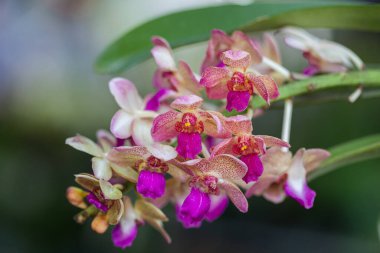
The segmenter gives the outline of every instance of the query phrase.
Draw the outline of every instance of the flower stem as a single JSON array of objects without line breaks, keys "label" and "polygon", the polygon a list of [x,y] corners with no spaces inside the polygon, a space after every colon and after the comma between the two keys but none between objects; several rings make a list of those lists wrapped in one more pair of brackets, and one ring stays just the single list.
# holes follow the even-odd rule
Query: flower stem
[{"label": "flower stem", "polygon": [[[281,136],[282,140],[283,140],[289,143],[290,139],[291,125],[292,114],[293,108],[293,101],[291,98],[285,100],[284,111],[283,121],[282,128],[282,134]],[[287,147],[283,147],[282,149],[284,152],[288,151],[288,148]]]},{"label": "flower stem", "polygon": [[271,68],[275,71],[281,74],[287,80],[291,78],[291,74],[290,71],[281,65],[268,58],[264,56],[262,61],[263,63],[264,64]]}]

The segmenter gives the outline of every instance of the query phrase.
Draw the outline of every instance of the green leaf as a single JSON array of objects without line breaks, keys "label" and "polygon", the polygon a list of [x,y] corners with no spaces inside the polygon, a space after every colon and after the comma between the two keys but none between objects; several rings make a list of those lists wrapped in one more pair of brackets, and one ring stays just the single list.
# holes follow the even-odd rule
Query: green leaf
[{"label": "green leaf", "polygon": [[323,28],[352,29],[370,31],[380,31],[380,5],[341,4],[321,3],[285,3],[281,4],[255,3],[246,6],[234,5],[225,5],[185,11],[167,15],[153,20],[139,26],[123,35],[106,49],[97,60],[95,66],[99,73],[119,73],[149,58],[151,46],[150,38],[153,34],[165,37],[174,48],[193,43],[208,40],[211,29],[221,29],[229,32],[238,29],[248,32],[279,28],[289,25],[312,28]]},{"label": "green leaf", "polygon": [[312,180],[316,178],[334,170],[357,162],[371,159],[380,157],[380,134],[376,134],[347,142],[333,147],[329,149],[331,156],[321,164],[319,168],[309,174],[309,180]]},{"label": "green leaf", "polygon": [[[304,80],[292,82],[282,86],[279,88],[280,96],[276,99],[272,100],[271,103],[273,103],[287,99],[296,96],[313,93],[330,89],[341,88],[354,88],[361,84],[365,88],[376,87],[380,88],[380,70],[368,70],[366,71],[358,71],[345,73],[331,74],[327,74],[314,77],[308,78]],[[261,97],[255,96],[251,101],[251,106],[254,108],[267,107],[266,103]]]}]

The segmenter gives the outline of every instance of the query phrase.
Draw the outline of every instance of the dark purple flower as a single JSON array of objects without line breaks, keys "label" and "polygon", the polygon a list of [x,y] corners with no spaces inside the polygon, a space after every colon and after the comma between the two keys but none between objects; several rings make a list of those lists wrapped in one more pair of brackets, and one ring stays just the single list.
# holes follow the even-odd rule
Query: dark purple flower
[{"label": "dark purple flower", "polygon": [[202,146],[201,142],[202,142],[201,134],[197,132],[189,133],[185,133],[180,132],[178,136],[178,145],[176,149],[179,155],[180,155],[185,158],[187,158],[194,159],[202,150]]},{"label": "dark purple flower", "polygon": [[205,214],[205,218],[208,222],[212,222],[219,218],[224,212],[227,207],[228,207],[229,201],[227,195],[223,194],[219,194],[221,195],[212,195],[210,196],[211,202],[210,208],[206,215]]},{"label": "dark purple flower", "polygon": [[137,190],[142,196],[153,199],[161,197],[164,194],[165,190],[165,178],[163,173],[148,171],[150,170],[142,170],[139,175],[137,183]]},{"label": "dark purple flower", "polygon": [[100,210],[104,212],[106,212],[108,211],[108,207],[97,198],[95,194],[91,192],[91,193],[88,194],[86,198],[89,203],[93,205]]},{"label": "dark purple flower", "polygon": [[247,154],[249,155],[244,155],[240,157],[240,160],[244,162],[247,165],[248,169],[247,173],[246,174],[243,178],[243,180],[247,183],[255,181],[257,181],[260,176],[262,175],[263,171],[264,170],[263,165],[258,155],[256,154]]},{"label": "dark purple flower", "polygon": [[205,193],[201,191],[197,188],[193,187],[189,195],[187,196],[179,210],[179,219],[183,222],[184,226],[189,228],[192,227],[199,227],[201,222],[210,208],[211,202],[209,194]]},{"label": "dark purple flower", "polygon": [[241,112],[245,110],[248,106],[251,95],[250,95],[249,91],[229,91],[227,95],[227,101],[226,110],[228,111],[232,111],[234,108],[237,112]]},{"label": "dark purple flower", "polygon": [[129,219],[125,221],[122,221],[118,224],[116,225],[112,231],[112,239],[115,246],[124,249],[131,246],[137,235],[138,230],[138,226],[134,220]]}]

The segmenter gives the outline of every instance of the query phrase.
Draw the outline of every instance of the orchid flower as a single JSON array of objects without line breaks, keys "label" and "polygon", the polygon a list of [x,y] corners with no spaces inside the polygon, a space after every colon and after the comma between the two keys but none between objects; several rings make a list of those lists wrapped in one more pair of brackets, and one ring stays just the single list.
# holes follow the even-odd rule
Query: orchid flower
[{"label": "orchid flower", "polygon": [[96,178],[108,181],[112,178],[113,172],[127,180],[132,182],[136,182],[137,178],[137,173],[129,168],[123,168],[114,163],[110,162],[107,157],[107,153],[116,145],[117,141],[111,134],[103,130],[97,132],[98,145],[91,140],[83,136],[79,135],[66,139],[66,143],[76,149],[84,152],[89,154],[93,156],[92,161],[92,166],[93,172]]},{"label": "orchid flower", "polygon": [[238,116],[230,117],[225,120],[226,127],[234,136],[225,140],[213,148],[212,152],[212,156],[223,154],[230,154],[238,157],[248,166],[248,170],[245,176],[244,174],[243,180],[247,183],[258,180],[263,172],[264,168],[260,158],[260,156],[266,154],[266,148],[274,146],[291,147],[288,143],[272,136],[260,135],[252,135],[253,128],[251,120],[247,117],[239,114]]},{"label": "orchid flower", "polygon": [[286,195],[294,199],[306,209],[312,208],[316,194],[313,190],[308,187],[307,182],[307,174],[316,169],[330,154],[328,151],[321,149],[308,149],[310,150],[301,149],[297,151],[293,158],[290,151],[285,152],[278,148],[273,148],[268,150],[266,154],[262,158],[263,164],[265,169],[263,174],[258,181],[253,184],[246,192],[247,197],[254,195],[258,196],[263,195],[268,200],[274,203],[279,203],[283,201]]},{"label": "orchid flower", "polygon": [[128,147],[117,147],[108,153],[108,159],[122,167],[131,169],[138,172],[138,176],[136,188],[138,193],[147,198],[159,198],[165,193],[165,174],[168,170],[168,165],[166,161],[173,159],[177,156],[175,151],[170,153],[165,151],[153,154],[149,152],[147,148],[140,146]]},{"label": "orchid flower", "polygon": [[[263,57],[268,59],[277,64],[281,66],[282,61],[281,60],[281,56],[278,45],[275,39],[271,33],[264,33],[262,41],[254,40],[253,41],[256,47]],[[267,64],[262,62],[251,67],[255,70],[262,74],[269,75],[275,80],[278,85],[281,85],[285,80],[284,74],[280,73]]]},{"label": "orchid flower", "polygon": [[138,135],[139,129],[143,127],[140,126],[148,123],[146,122],[151,122],[153,118],[158,114],[152,111],[144,110],[145,106],[143,101],[133,83],[127,79],[119,78],[113,78],[109,83],[109,88],[117,103],[121,109],[116,112],[111,121],[110,129],[114,136],[121,139],[126,139],[132,137],[133,141],[138,145],[142,145],[144,139],[141,139],[140,135]]},{"label": "orchid flower", "polygon": [[195,94],[199,95],[199,92],[202,87],[200,86],[196,77],[187,63],[180,60],[177,67],[176,65],[170,45],[164,38],[156,36],[152,38],[154,46],[151,52],[158,68],[155,72],[153,79],[153,86],[157,88],[158,90],[148,101],[145,108],[147,110],[158,111],[161,102],[169,98],[174,98],[185,95]]},{"label": "orchid flower", "polygon": [[211,33],[211,37],[208,43],[208,45],[205,58],[204,58],[201,69],[201,72],[204,72],[207,68],[212,66],[217,67],[224,66],[224,62],[221,59],[221,54],[226,51],[231,50],[242,50],[247,52],[250,54],[253,64],[257,64],[262,61],[262,57],[255,44],[247,35],[240,31],[235,31],[230,38],[223,30],[214,29]]},{"label": "orchid flower", "polygon": [[[104,233],[107,229],[109,224],[114,225],[118,223],[123,212],[122,192],[120,190],[121,185],[114,185],[104,180],[100,180],[89,174],[81,173],[83,174],[76,175],[76,182],[83,187],[86,191],[76,187],[70,187],[67,189],[66,196],[69,202],[73,205],[82,209],[88,210],[89,206],[95,209],[96,216],[92,222],[91,226],[93,230],[99,233]],[[83,223],[88,217],[88,212],[80,212],[74,219],[79,223]]]},{"label": "orchid flower", "polygon": [[304,69],[303,73],[309,77],[318,73],[340,72],[344,72],[350,69],[363,69],[364,65],[361,59],[352,51],[344,46],[334,42],[320,39],[302,29],[293,27],[288,27],[281,30],[281,34],[283,34],[286,44],[303,52],[303,56],[308,60],[309,66]]},{"label": "orchid flower", "polygon": [[202,74],[200,84],[206,87],[207,96],[211,99],[220,99],[227,98],[227,103],[226,107],[227,111],[231,111],[234,109],[239,112],[244,111],[248,106],[251,95],[258,94],[269,104],[270,99],[276,98],[279,94],[277,86],[274,80],[270,76],[255,74],[247,69],[252,63],[251,55],[248,52],[239,50],[229,50],[222,53],[220,58],[225,66],[221,67],[208,67]]},{"label": "orchid flower", "polygon": [[248,203],[244,195],[236,185],[243,184],[242,177],[247,173],[247,168],[243,162],[230,155],[219,155],[208,158],[202,158],[181,162],[174,160],[171,162],[177,165],[176,167],[185,171],[188,175],[187,184],[191,188],[186,197],[183,193],[181,198],[177,198],[176,205],[177,217],[183,224],[187,228],[199,227],[204,219],[210,222],[218,218],[224,211],[228,204],[227,196],[238,209],[240,211],[244,213],[248,211]]},{"label": "orchid flower", "polygon": [[142,199],[136,200],[134,207],[129,197],[124,197],[124,211],[119,223],[113,228],[112,233],[112,239],[115,246],[124,249],[128,247],[132,246],[133,242],[137,236],[138,231],[138,227],[142,225],[146,222],[159,231],[167,242],[170,243],[171,239],[163,227],[163,222],[168,221],[168,219],[164,213],[159,209],[152,204]]},{"label": "orchid flower", "polygon": [[171,103],[171,107],[177,111],[172,110],[158,116],[154,119],[151,132],[154,140],[157,141],[164,141],[178,136],[178,144],[176,149],[179,155],[185,158],[193,159],[202,151],[202,139],[201,134],[204,133],[207,135],[219,138],[224,138],[229,137],[230,133],[224,128],[224,117],[221,113],[212,111],[205,111],[200,109],[203,99],[195,95],[189,95],[187,96],[182,96],[176,99]]}]

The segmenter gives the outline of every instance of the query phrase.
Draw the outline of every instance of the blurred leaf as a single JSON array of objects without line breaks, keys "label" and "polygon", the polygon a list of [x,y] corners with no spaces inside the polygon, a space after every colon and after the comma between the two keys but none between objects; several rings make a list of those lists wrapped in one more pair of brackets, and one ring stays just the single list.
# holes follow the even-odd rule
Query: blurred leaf
[{"label": "blurred leaf", "polygon": [[236,5],[226,5],[183,11],[163,16],[143,24],[128,32],[111,45],[100,55],[95,65],[98,72],[105,73],[119,73],[150,57],[149,52],[152,46],[150,41],[151,35],[157,35],[165,37],[173,47],[177,47],[201,41],[208,40],[211,29],[220,29],[231,32],[237,28],[247,32],[279,28],[284,26],[291,25],[312,28],[326,28],[349,29],[372,31],[380,31],[380,5],[338,4],[311,2],[309,3],[285,3],[281,4],[255,3],[246,6]]},{"label": "blurred leaf", "polygon": [[[280,95],[277,99],[271,100],[272,103],[296,96],[314,93],[320,91],[337,88],[356,88],[359,84],[363,84],[364,89],[368,87],[380,88],[380,70],[369,70],[367,71],[358,71],[345,73],[331,74],[327,74],[309,78],[299,81],[295,81],[282,86],[279,89]],[[256,96],[251,100],[251,104],[253,108],[267,107],[266,102],[261,98]],[[380,95],[377,91],[376,95]]]},{"label": "blurred leaf", "polygon": [[328,159],[324,161],[318,169],[312,172],[309,176],[309,181],[334,170],[357,162],[380,157],[380,134],[376,134],[347,142],[333,147],[328,150],[332,154]]}]

